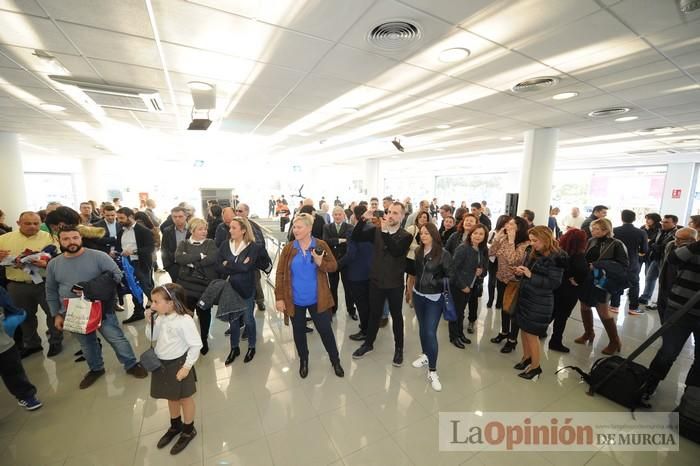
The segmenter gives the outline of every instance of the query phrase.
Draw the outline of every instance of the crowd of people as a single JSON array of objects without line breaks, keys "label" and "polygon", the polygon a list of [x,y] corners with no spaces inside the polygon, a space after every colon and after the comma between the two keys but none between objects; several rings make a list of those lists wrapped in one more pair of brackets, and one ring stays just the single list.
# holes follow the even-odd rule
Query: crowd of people
[{"label": "crowd of people", "polygon": [[[691,216],[689,227],[681,227],[675,215],[646,214],[643,227],[635,228],[636,214],[630,210],[621,211],[620,226],[613,227],[604,205],[595,206],[587,219],[575,207],[560,225],[555,207],[545,225],[535,225],[533,211],[493,218],[486,202],[438,204],[437,199],[420,201],[415,210],[408,197],[401,203],[390,196],[345,204],[337,197],[331,210],[325,200],[304,199],[293,212],[284,197],[270,196],[268,216],[280,216],[282,231],[289,222],[289,237],[276,260],[274,305],[291,328],[299,360],[299,376],[306,379],[309,372],[309,334],[317,331],[337,377],[345,377],[332,324],[336,312],[344,308],[338,291],[342,283],[345,313],[360,327],[348,337],[359,345],[351,355],[357,361],[373,351],[380,329],[391,321],[394,341],[393,367],[404,364],[404,303],[415,311],[422,353],[410,364],[425,371],[428,382],[435,391],[443,390],[438,373],[439,324],[451,314],[446,342],[465,351],[477,329],[481,297],[486,286],[487,308],[500,310],[500,331],[489,339],[507,354],[521,347],[521,360],[514,367],[522,379],[535,380],[541,376],[541,340],[551,331],[548,349],[568,354],[563,331],[578,302],[584,333],[573,342],[588,345],[594,341],[593,307],[609,339],[602,354],[618,354],[623,346],[616,325],[622,294],[626,289],[631,317],[656,310],[662,322],[700,288],[700,216]],[[241,354],[240,340],[248,340],[243,364],[253,362],[259,337],[254,310],[266,311],[261,278],[273,270],[262,227],[250,218],[250,207],[236,197],[229,207],[210,202],[204,219],[186,202],[172,208],[164,221],[156,213],[156,201],[148,199],[137,209],[119,206],[118,198],[109,203],[82,202],[77,210],[52,202],[41,212],[25,211],[18,217],[16,229],[7,225],[0,210],[0,307],[0,373],[8,389],[28,411],[42,406],[20,360],[43,351],[37,316],[40,307],[45,314],[50,359],[63,352],[64,330],[76,300],[101,303],[101,327],[91,332],[71,331],[80,345],[76,361],[84,360],[89,368],[78,387],[85,390],[105,374],[101,339],[109,343],[127,374],[139,379],[151,375],[151,396],[168,400],[171,425],[157,444],[162,449],[178,437],[170,453],[180,453],[197,433],[194,424],[195,363],[199,357],[208,355],[212,317],[228,323],[229,350],[224,364],[232,365]],[[667,374],[691,332],[700,339],[700,308],[695,309],[667,336],[652,363],[648,397]],[[136,356],[121,327],[142,321],[156,357]],[[700,371],[694,363],[685,384],[700,386]],[[126,310],[125,295],[132,295],[133,310],[120,323],[117,314]],[[158,272],[170,275],[165,285],[155,286]],[[646,271],[643,291],[638,281],[642,267]],[[658,280],[657,303],[651,301]]]}]

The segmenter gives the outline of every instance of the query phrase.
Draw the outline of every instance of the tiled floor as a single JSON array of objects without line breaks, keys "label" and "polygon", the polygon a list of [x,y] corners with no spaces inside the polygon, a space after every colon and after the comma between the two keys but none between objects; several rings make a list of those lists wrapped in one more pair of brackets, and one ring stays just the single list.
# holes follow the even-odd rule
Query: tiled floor
[{"label": "tiled floor", "polygon": [[[86,391],[77,388],[86,367],[84,363],[73,363],[72,353],[79,348],[75,339],[67,336],[65,353],[51,360],[37,354],[25,360],[25,367],[45,406],[31,414],[21,409],[5,390],[0,390],[0,465],[116,465],[404,465],[466,464],[471,465],[611,465],[697,465],[700,446],[682,439],[679,453],[625,453],[610,451],[571,453],[552,452],[514,453],[438,452],[438,415],[440,411],[620,411],[624,409],[600,397],[589,398],[574,374],[553,375],[556,368],[573,363],[586,368],[598,357],[607,339],[597,337],[594,348],[573,344],[572,340],[582,330],[576,309],[565,336],[573,351],[568,355],[544,351],[544,377],[535,383],[517,378],[511,367],[519,358],[518,352],[503,356],[489,340],[500,322],[498,313],[482,307],[474,343],[462,351],[447,343],[445,322],[440,325],[439,372],[444,390],[436,394],[426,382],[424,371],[411,368],[410,363],[420,352],[414,312],[406,306],[406,362],[401,369],[391,366],[393,343],[390,326],[381,330],[374,352],[361,361],[353,361],[350,354],[358,346],[347,337],[356,331],[356,323],[339,314],[334,326],[346,375],[343,380],[335,377],[317,334],[309,334],[310,372],[307,379],[301,380],[290,327],[285,327],[277,312],[257,313],[259,338],[255,361],[244,365],[241,358],[228,368],[222,363],[229,350],[223,322],[214,322],[210,353],[197,362],[198,383],[196,425],[199,434],[184,452],[174,457],[154,446],[168,424],[167,404],[149,398],[149,381],[127,377],[109,347],[104,348],[107,375]],[[691,340],[656,396],[655,409],[668,411],[676,407],[692,357]],[[618,319],[627,353],[659,324],[653,311],[646,316],[629,317],[621,313]],[[138,354],[147,347],[142,324],[124,327]],[[659,343],[640,358],[647,365]],[[272,307],[271,291],[268,287],[268,307]],[[597,320],[597,335],[605,334]]]}]

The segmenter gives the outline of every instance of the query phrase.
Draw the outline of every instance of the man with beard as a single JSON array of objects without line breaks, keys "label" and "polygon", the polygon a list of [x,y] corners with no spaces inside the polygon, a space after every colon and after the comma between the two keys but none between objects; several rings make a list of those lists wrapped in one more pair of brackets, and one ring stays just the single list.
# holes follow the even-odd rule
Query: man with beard
[{"label": "man with beard", "polygon": [[[63,299],[84,296],[89,299],[100,300],[102,304],[102,323],[99,331],[115,351],[117,358],[124,366],[127,373],[137,378],[145,378],[148,374],[138,362],[131,347],[122,330],[114,313],[116,298],[116,286],[121,280],[122,274],[115,262],[105,253],[83,247],[80,233],[76,226],[65,226],[59,232],[60,249],[65,253],[50,261],[47,270],[46,297],[57,329],[63,330],[66,310],[63,305]],[[80,384],[81,389],[88,388],[105,373],[101,349],[97,339],[96,332],[88,334],[74,334],[80,344],[90,370],[84,377]]]},{"label": "man with beard", "polygon": [[[117,220],[123,228],[118,234],[116,245],[116,252],[129,259],[133,263],[135,277],[139,282],[144,293],[149,297],[153,288],[152,267],[152,255],[155,245],[152,233],[148,228],[136,223],[133,210],[122,206],[117,212]],[[131,317],[122,322],[128,324],[144,319],[144,305],[134,297],[134,311]]]}]

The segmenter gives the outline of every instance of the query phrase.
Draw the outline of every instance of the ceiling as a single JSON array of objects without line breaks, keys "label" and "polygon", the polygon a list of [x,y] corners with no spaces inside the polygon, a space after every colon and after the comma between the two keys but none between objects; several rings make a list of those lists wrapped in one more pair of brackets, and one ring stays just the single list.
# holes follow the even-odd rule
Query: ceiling
[{"label": "ceiling", "polygon": [[[498,165],[508,156],[522,152],[522,133],[533,128],[560,127],[560,163],[643,164],[698,157],[700,149],[700,10],[683,15],[676,0],[147,0],[0,0],[0,131],[18,132],[25,151],[88,158],[115,155],[204,157],[254,151],[275,157],[341,164],[375,158],[398,164],[434,160],[445,166],[459,158]],[[55,63],[35,57],[35,49],[55,57],[65,75],[112,83],[124,83],[159,90],[166,111],[154,113],[109,109],[95,111],[74,92],[47,77],[57,73]],[[379,23],[400,18],[421,26],[421,39],[391,52],[376,47],[365,37]],[[203,135],[185,131],[193,113],[189,81],[202,81],[215,85],[217,108],[211,115],[214,125]],[[510,90],[515,83],[536,76],[559,77],[556,87],[518,95]],[[625,122],[587,116],[590,111],[613,106],[629,107],[636,120]],[[450,64],[439,60],[440,51],[456,47],[470,49],[470,57]],[[660,133],[641,135],[635,131],[652,127],[673,127]],[[397,136],[407,151],[398,157],[390,141]],[[569,100],[552,100],[554,94],[571,91],[579,94]],[[65,106],[65,111],[49,112],[41,104]]]}]

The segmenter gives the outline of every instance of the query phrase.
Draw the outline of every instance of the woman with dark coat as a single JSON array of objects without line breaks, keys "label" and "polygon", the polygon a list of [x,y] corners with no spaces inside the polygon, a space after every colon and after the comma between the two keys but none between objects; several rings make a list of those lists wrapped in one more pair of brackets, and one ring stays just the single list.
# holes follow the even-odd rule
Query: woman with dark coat
[{"label": "woman with dark coat", "polygon": [[530,246],[525,264],[515,267],[514,272],[521,280],[515,311],[515,320],[522,333],[523,355],[520,363],[516,364],[513,368],[524,371],[518,374],[521,378],[530,380],[537,379],[542,372],[540,365],[540,344],[539,337],[545,335],[551,319],[554,303],[554,290],[560,286],[566,261],[565,255],[561,253],[551,230],[544,226],[535,226],[528,231]]},{"label": "woman with dark coat", "polygon": [[602,350],[602,354],[611,355],[621,351],[621,342],[617,330],[616,321],[609,308],[609,304],[611,295],[605,290],[595,286],[592,268],[592,264],[598,261],[610,260],[616,262],[626,270],[629,263],[626,248],[622,242],[613,238],[613,230],[611,222],[606,217],[593,221],[590,225],[591,237],[588,243],[585,255],[587,263],[591,265],[580,292],[580,303],[581,315],[585,333],[574,341],[579,344],[592,343],[594,338],[592,307],[595,307],[601,321],[609,338],[609,344]]},{"label": "woman with dark coat", "polygon": [[567,353],[571,350],[562,344],[562,339],[567,321],[579,298],[579,291],[589,271],[589,267],[584,256],[587,242],[587,236],[583,230],[571,228],[559,240],[560,248],[568,255],[561,285],[554,292],[553,332],[548,345],[550,350]]},{"label": "woman with dark coat", "polygon": [[[255,357],[256,338],[257,334],[254,313],[256,287],[255,282],[255,274],[257,258],[260,253],[260,247],[255,240],[254,232],[248,220],[243,217],[234,217],[230,223],[229,228],[230,240],[223,243],[219,246],[218,263],[218,272],[224,276],[229,276],[228,280],[231,286],[247,304],[243,316],[248,337],[248,350],[244,358],[244,364],[249,362]],[[239,344],[240,336],[239,315],[235,313],[229,313],[229,321],[231,350],[225,361],[225,365],[231,364],[240,354]]]},{"label": "woman with dark coat", "polygon": [[457,226],[457,231],[450,236],[444,246],[445,248],[451,255],[454,254],[458,246],[466,241],[468,235],[476,226],[479,222],[477,217],[471,213],[467,213],[462,217],[462,221]]},{"label": "woman with dark coat", "polygon": [[461,349],[465,348],[464,344],[472,343],[464,334],[463,324],[465,315],[465,307],[469,304],[468,333],[474,333],[474,323],[477,318],[478,302],[483,286],[483,276],[488,263],[488,250],[486,245],[488,230],[483,224],[477,224],[469,233],[465,242],[457,247],[453,257],[450,275],[451,279],[451,291],[457,312],[457,321],[449,322],[449,330],[450,342],[455,346]]},{"label": "woman with dark coat", "polygon": [[211,309],[204,310],[197,307],[196,305],[200,297],[211,281],[219,277],[217,271],[218,251],[213,240],[207,238],[208,229],[207,224],[203,219],[195,218],[190,221],[189,226],[191,236],[177,245],[174,260],[179,266],[177,283],[184,288],[187,309],[196,310],[199,320],[200,334],[203,345],[199,352],[203,355],[208,354],[208,338],[211,321]]}]

